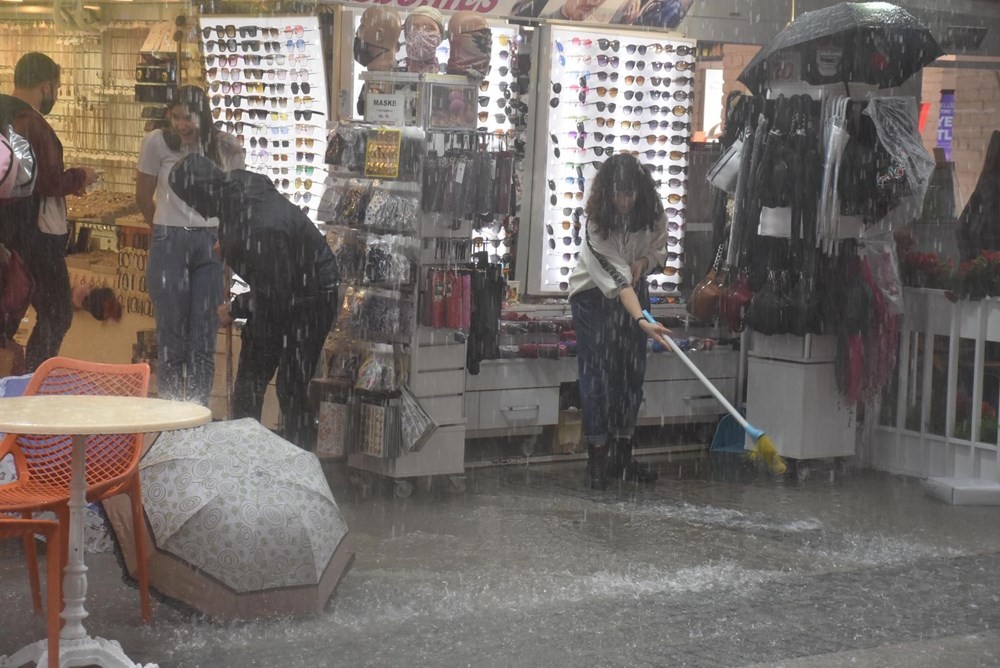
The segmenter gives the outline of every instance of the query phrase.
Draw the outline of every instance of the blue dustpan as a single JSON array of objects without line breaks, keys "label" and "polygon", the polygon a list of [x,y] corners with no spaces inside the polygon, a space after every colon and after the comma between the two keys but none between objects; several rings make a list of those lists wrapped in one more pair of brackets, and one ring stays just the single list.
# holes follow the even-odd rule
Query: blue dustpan
[{"label": "blue dustpan", "polygon": [[[715,452],[722,452],[743,453],[745,449],[745,431],[742,425],[731,415],[727,414],[720,419],[711,442],[710,451]],[[745,409],[740,406],[739,411],[741,415],[745,415]]]}]

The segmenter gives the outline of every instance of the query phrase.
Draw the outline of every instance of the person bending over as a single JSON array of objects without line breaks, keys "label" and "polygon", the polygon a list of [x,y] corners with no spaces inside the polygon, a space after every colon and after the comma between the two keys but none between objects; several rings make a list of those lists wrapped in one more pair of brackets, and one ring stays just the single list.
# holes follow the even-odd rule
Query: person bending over
[{"label": "person bending over", "polygon": [[242,344],[234,390],[233,416],[260,419],[267,384],[277,370],[277,393],[281,411],[284,437],[304,449],[313,450],[316,438],[316,417],[308,397],[308,386],[317,366],[325,339],[337,317],[339,273],[334,256],[321,232],[303,212],[280,193],[266,176],[239,169],[226,174],[216,164],[200,155],[189,155],[176,165],[170,176],[170,188],[185,204],[207,218],[219,218],[219,247],[223,260],[250,286],[250,291],[219,307],[219,321],[226,325],[238,316],[248,318],[241,335]]}]

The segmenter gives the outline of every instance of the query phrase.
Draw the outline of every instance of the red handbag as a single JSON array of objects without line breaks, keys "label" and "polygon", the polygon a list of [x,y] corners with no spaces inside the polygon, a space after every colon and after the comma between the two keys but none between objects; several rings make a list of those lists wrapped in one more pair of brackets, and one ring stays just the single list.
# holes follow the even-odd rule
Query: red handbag
[{"label": "red handbag", "polygon": [[699,321],[703,323],[711,323],[718,314],[719,300],[725,285],[725,273],[720,273],[720,267],[725,246],[720,245],[711,268],[693,290],[687,305],[687,311]]},{"label": "red handbag", "polygon": [[733,331],[742,331],[745,311],[753,296],[749,287],[747,275],[742,271],[721,296],[719,302],[720,319]]}]

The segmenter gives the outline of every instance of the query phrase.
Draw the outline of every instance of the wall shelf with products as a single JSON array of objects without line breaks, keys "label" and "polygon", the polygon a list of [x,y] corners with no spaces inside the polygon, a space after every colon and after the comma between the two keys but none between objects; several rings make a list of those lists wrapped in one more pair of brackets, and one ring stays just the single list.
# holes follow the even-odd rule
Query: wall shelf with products
[{"label": "wall shelf with products", "polygon": [[0,90],[9,91],[13,88],[13,70],[18,59],[27,52],[44,52],[62,67],[60,99],[48,119],[63,143],[68,166],[90,165],[102,171],[101,188],[113,192],[134,193],[134,177],[139,145],[145,133],[140,104],[131,99],[135,60],[151,24],[133,23],[110,26],[99,34],[83,35],[58,29],[48,21],[8,20],[0,28]]}]

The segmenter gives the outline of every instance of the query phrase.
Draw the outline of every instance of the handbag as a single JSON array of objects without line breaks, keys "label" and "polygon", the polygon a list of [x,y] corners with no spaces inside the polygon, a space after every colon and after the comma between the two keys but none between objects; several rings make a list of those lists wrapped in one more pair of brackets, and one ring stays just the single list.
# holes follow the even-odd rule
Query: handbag
[{"label": "handbag", "polygon": [[719,279],[719,271],[725,249],[725,244],[719,244],[712,266],[700,282],[694,287],[686,307],[688,312],[700,322],[708,323],[715,319],[718,313],[718,305],[723,286]]},{"label": "handbag", "polygon": [[748,278],[745,272],[740,272],[739,276],[727,287],[719,300],[719,315],[723,322],[734,332],[742,331],[744,324],[744,317],[746,309],[753,296],[749,286]]},{"label": "handbag", "polygon": [[756,332],[766,335],[787,334],[789,327],[788,320],[790,303],[786,293],[784,282],[775,272],[771,271],[765,284],[752,298],[743,317],[743,324]]},{"label": "handbag", "polygon": [[34,280],[20,256],[17,252],[8,249],[0,243],[0,339],[13,338],[17,331],[31,303],[35,286]]},{"label": "handbag", "polygon": [[707,179],[713,186],[731,195],[735,196],[740,165],[740,161],[744,145],[742,139],[738,139],[729,146],[718,160],[712,165],[707,174]]}]

